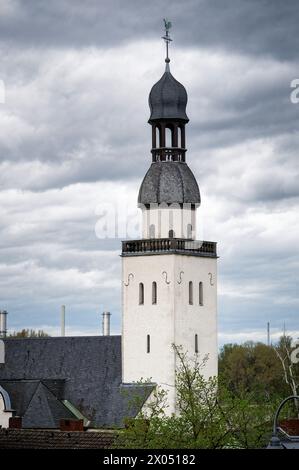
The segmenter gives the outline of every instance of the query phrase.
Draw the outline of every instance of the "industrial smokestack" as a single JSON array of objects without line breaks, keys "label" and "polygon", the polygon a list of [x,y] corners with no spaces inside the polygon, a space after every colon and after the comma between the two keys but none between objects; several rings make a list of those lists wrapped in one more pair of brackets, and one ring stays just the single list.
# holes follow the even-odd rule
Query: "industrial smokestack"
[{"label": "industrial smokestack", "polygon": [[109,312],[103,312],[102,317],[102,332],[103,336],[110,336],[110,319],[111,313]]},{"label": "industrial smokestack", "polygon": [[0,337],[5,338],[7,334],[7,311],[3,310],[5,311],[0,311]]},{"label": "industrial smokestack", "polygon": [[61,336],[64,337],[65,335],[65,305],[62,305],[61,308]]}]

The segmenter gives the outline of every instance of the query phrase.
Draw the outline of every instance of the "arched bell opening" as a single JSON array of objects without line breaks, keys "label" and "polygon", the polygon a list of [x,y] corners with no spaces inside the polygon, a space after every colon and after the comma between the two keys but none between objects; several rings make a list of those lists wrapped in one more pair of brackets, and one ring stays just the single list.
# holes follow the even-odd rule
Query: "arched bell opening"
[{"label": "arched bell opening", "polygon": [[161,121],[158,123],[152,123],[152,146],[153,162],[160,161],[185,161],[185,124],[179,121]]}]

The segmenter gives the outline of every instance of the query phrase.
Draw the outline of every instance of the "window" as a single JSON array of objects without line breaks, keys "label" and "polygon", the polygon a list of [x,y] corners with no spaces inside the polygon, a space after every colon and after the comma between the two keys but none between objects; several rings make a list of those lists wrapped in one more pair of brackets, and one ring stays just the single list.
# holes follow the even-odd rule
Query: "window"
[{"label": "window", "polygon": [[172,134],[172,129],[167,127],[165,130],[165,147],[172,147],[172,139],[173,141]]},{"label": "window", "polygon": [[193,283],[191,280],[189,283],[189,304],[192,305],[193,305]]},{"label": "window", "polygon": [[192,238],[192,224],[188,224],[187,227],[187,238],[190,239]]},{"label": "window", "polygon": [[147,353],[150,353],[150,335],[147,335]]},{"label": "window", "polygon": [[149,227],[149,238],[155,238],[155,225],[153,224],[152,223]]},{"label": "window", "polygon": [[195,334],[195,353],[197,354],[199,352],[198,347],[198,336],[199,335]]},{"label": "window", "polygon": [[160,130],[158,126],[157,125],[155,129],[155,133],[156,145],[155,143],[156,148],[160,147],[161,146],[160,141]]},{"label": "window", "polygon": [[202,306],[203,306],[203,284],[201,281],[199,284],[199,305]]},{"label": "window", "polygon": [[144,304],[144,287],[143,283],[139,283],[139,303],[140,305]]},{"label": "window", "polygon": [[178,127],[178,147],[182,147],[182,132],[181,127]]},{"label": "window", "polygon": [[185,148],[185,131],[183,126],[181,127],[179,127],[179,147],[184,148]]},{"label": "window", "polygon": [[174,230],[170,229],[172,230],[169,230],[169,238],[174,238],[175,237],[175,233]]},{"label": "window", "polygon": [[154,280],[154,282],[152,282],[152,304],[157,304],[157,284]]}]

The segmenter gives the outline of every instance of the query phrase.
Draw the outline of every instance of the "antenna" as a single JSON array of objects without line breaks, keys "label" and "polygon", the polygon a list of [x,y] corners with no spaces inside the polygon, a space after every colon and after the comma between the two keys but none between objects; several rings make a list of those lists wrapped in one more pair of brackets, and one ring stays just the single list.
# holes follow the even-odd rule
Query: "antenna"
[{"label": "antenna", "polygon": [[267,345],[270,346],[270,322],[268,322],[267,325]]},{"label": "antenna", "polygon": [[166,57],[165,62],[168,63],[170,62],[169,55],[169,44],[172,40],[169,35],[169,30],[171,29],[172,25],[172,23],[167,19],[165,18],[163,19],[164,23],[165,31],[165,35],[162,37],[164,40],[166,44]]},{"label": "antenna", "polygon": [[61,308],[61,336],[64,337],[65,335],[65,305],[62,305]]}]

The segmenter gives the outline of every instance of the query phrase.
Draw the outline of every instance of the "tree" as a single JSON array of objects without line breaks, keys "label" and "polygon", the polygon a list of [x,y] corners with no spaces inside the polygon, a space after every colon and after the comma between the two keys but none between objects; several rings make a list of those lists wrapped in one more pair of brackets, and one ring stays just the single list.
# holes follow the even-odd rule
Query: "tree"
[{"label": "tree", "polygon": [[51,336],[42,330],[37,330],[37,331],[30,329],[23,329],[20,331],[15,331],[11,334],[8,336],[11,338],[35,338],[48,337]]},{"label": "tree", "polygon": [[[292,348],[292,338],[284,335],[280,339],[278,345],[274,348],[277,356],[282,366],[284,382],[288,386],[290,394],[294,395],[298,395],[299,391],[299,371],[298,364],[293,363],[291,358]],[[294,399],[294,406],[299,419],[299,405],[298,400]]]},{"label": "tree", "polygon": [[214,378],[205,379],[202,373],[206,363],[207,358],[200,359],[198,354],[191,358],[179,346],[173,346],[178,359],[178,367],[176,373],[177,413],[167,417],[165,410],[166,393],[158,386],[151,402],[143,406],[137,418],[128,420],[124,431],[120,432],[119,438],[116,444],[118,447],[139,448],[251,448],[264,446],[270,434],[273,411],[272,406],[254,402],[253,395],[241,393],[236,397],[225,385]]},{"label": "tree", "polygon": [[231,392],[236,396],[241,397],[245,394],[254,394],[256,402],[270,402],[278,397],[283,398],[288,393],[288,389],[283,379],[283,371],[274,347],[259,343],[247,342],[241,345],[231,344],[223,346],[219,355],[219,376]]}]

